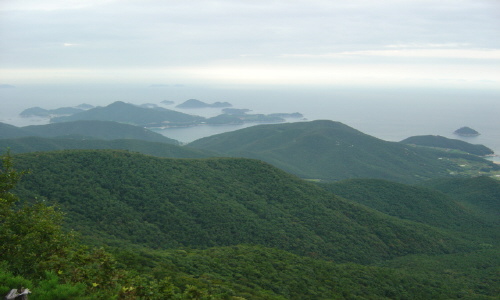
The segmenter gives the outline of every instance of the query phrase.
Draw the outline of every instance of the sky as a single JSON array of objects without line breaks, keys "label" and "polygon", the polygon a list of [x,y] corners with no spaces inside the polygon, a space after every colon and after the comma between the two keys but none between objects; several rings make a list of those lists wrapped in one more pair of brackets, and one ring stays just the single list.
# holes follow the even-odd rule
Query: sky
[{"label": "sky", "polygon": [[20,86],[28,84],[129,83],[159,86],[177,84],[239,85],[374,86],[468,88],[500,90],[500,0],[494,0],[272,0],[55,0],[0,0],[0,87]]}]

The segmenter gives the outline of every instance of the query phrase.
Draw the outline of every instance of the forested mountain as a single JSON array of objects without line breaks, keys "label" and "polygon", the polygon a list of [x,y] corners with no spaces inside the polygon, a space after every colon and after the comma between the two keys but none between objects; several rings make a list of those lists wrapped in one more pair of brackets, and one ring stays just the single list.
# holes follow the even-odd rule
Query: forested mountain
[{"label": "forested mountain", "polygon": [[18,168],[31,170],[32,175],[26,175],[18,192],[25,197],[42,197],[60,204],[68,214],[68,222],[71,227],[102,241],[134,243],[156,248],[225,246],[245,243],[256,244],[288,250],[298,254],[329,258],[338,261],[368,262],[413,253],[443,253],[471,246],[457,238],[418,223],[404,222],[336,197],[313,184],[301,180],[265,163],[247,159],[221,159],[187,160],[165,159],[117,151],[77,150],[19,155],[15,157]]},{"label": "forested mountain", "polygon": [[0,124],[0,139],[14,138],[31,136],[64,138],[79,139],[101,139],[105,140],[124,139],[132,139],[173,144],[179,145],[179,142],[144,128],[132,125],[109,121],[97,121],[79,121],[42,125],[32,125],[19,128],[8,124]]},{"label": "forested mountain", "polygon": [[479,156],[483,156],[493,154],[495,153],[487,147],[483,145],[477,145],[454,139],[450,139],[445,137],[433,135],[426,135],[424,136],[413,136],[408,138],[401,141],[401,143],[418,145],[422,146],[435,147],[447,149],[453,149],[458,150]]},{"label": "forested mountain", "polygon": [[90,120],[113,121],[124,123],[132,124],[144,127],[171,126],[183,126],[195,124],[204,119],[203,117],[195,116],[175,111],[162,108],[146,108],[118,101],[104,107],[98,107],[90,109],[86,111],[68,116],[52,118],[51,121],[55,123],[82,120]]},{"label": "forested mountain", "polygon": [[171,144],[133,139],[120,139],[110,140],[88,139],[83,140],[71,138],[53,138],[31,137],[23,137],[25,138],[7,139],[0,139],[0,149],[4,150],[9,148],[12,154],[21,153],[43,151],[50,151],[72,149],[109,149],[126,150],[159,157],[184,158],[203,158],[217,156],[210,152]]},{"label": "forested mountain", "polygon": [[[495,242],[480,236],[462,235],[460,227],[445,221],[436,225],[446,229],[440,229],[421,223],[432,223],[432,218],[424,217],[415,222],[404,221],[334,195],[313,184],[299,179],[265,163],[248,159],[224,158],[198,159],[166,159],[114,150],[74,150],[14,155],[14,166],[19,170],[29,169],[15,191],[25,202],[12,207],[16,197],[9,191],[20,175],[12,172],[9,159],[0,164],[0,215],[7,221],[0,223],[0,293],[5,294],[14,286],[30,287],[33,299],[382,299],[495,299],[499,292],[498,281],[500,252]],[[391,202],[390,194],[394,189],[396,195],[405,192],[410,200],[429,196],[431,190],[374,180],[366,191],[379,184],[382,188],[372,200],[383,210],[385,201]],[[450,210],[453,217],[464,216],[445,200],[427,199],[443,203],[432,204],[421,201],[397,211],[403,216],[412,209],[427,214],[434,210]],[[56,203],[66,214],[66,228],[76,228],[83,236],[85,241],[106,246],[108,250],[84,246],[59,228],[60,214],[46,204]],[[481,188],[487,188],[487,194],[495,191],[494,184],[486,180]],[[445,212],[433,212],[431,217],[443,216]],[[464,222],[472,221],[465,215]]]},{"label": "forested mountain", "polygon": [[465,206],[473,210],[478,214],[485,218],[498,224],[500,224],[500,181],[484,176],[479,177],[448,179],[436,179],[421,183],[421,185],[438,190],[451,196]]},{"label": "forested mountain", "polygon": [[[376,179],[350,179],[332,183],[323,183],[319,185],[335,194],[357,202],[393,216],[439,227],[451,229],[471,234],[487,236],[491,238],[500,239],[500,234],[498,225],[483,219],[482,214],[477,214],[476,211],[468,209],[452,197],[457,195],[447,195],[441,192],[431,189],[418,186],[414,186]],[[487,192],[475,190],[475,198],[479,198]],[[500,193],[496,200],[500,201]],[[463,190],[462,195],[467,194]]]},{"label": "forested mountain", "polygon": [[191,147],[219,152],[225,156],[243,157],[260,159],[303,178],[327,180],[329,181],[350,178],[377,178],[409,183],[416,182],[431,178],[450,176],[450,172],[462,172],[463,168],[459,166],[458,160],[472,161],[481,166],[482,171],[495,170],[500,168],[492,163],[474,156],[448,153],[441,151],[412,146],[394,142],[387,142],[365,134],[341,123],[330,121],[313,121],[282,124],[260,125],[203,138],[187,145]]}]

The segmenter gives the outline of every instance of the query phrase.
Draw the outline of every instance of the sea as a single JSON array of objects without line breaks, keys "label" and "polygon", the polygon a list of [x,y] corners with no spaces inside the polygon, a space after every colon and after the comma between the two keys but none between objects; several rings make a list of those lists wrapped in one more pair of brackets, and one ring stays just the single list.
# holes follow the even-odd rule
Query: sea
[{"label": "sea", "polygon": [[[221,108],[187,109],[179,109],[175,106],[189,99],[196,99],[208,103],[219,101],[231,103],[233,108],[251,109],[251,113],[259,114],[300,112],[304,117],[297,119],[287,119],[286,122],[300,122],[316,120],[329,120],[338,121],[365,133],[387,141],[400,141],[408,137],[418,135],[437,135],[465,141],[474,144],[482,144],[493,150],[496,154],[500,154],[500,89],[481,90],[453,88],[401,88],[355,87],[257,86],[220,86],[158,85],[129,84],[125,85],[49,85],[3,86],[0,90],[0,122],[18,126],[49,124],[49,119],[39,118],[23,118],[18,115],[25,109],[32,107],[39,107],[47,109],[74,106],[84,103],[96,106],[105,106],[117,100],[135,104],[151,103],[166,108],[200,116],[211,117],[221,113]],[[155,129],[156,132],[185,144],[204,137],[257,125],[255,122],[241,125],[222,125],[216,126],[204,125],[182,128]],[[454,131],[465,126],[475,129],[480,135],[472,137],[455,136]],[[500,156],[488,157],[495,162],[500,162]],[[171,105],[162,104],[163,100],[174,101]]]}]

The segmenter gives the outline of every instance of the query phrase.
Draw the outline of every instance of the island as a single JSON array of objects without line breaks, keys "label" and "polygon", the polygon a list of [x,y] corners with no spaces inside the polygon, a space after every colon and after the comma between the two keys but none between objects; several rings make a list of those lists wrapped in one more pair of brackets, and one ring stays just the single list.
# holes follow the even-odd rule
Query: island
[{"label": "island", "polygon": [[144,107],[120,101],[117,101],[105,107],[98,107],[68,116],[54,117],[50,119],[50,123],[56,123],[83,120],[91,120],[112,121],[150,128],[157,127],[184,127],[197,125],[205,120],[203,117],[191,115],[176,111],[160,107]]},{"label": "island", "polygon": [[[50,118],[50,123],[58,123],[87,120],[98,121],[112,121],[134,125],[149,128],[164,128],[186,127],[204,125],[238,125],[246,123],[278,123],[285,122],[289,118],[301,118],[304,116],[297,112],[293,113],[247,114],[251,109],[225,108],[221,109],[223,113],[214,117],[206,118],[201,116],[193,115],[165,108],[153,103],[146,103],[138,105],[117,101],[104,107],[94,107],[85,103],[73,108],[64,107],[56,109],[48,110],[38,107],[29,108],[22,112],[21,116],[27,117],[32,116],[45,117]],[[194,99],[189,99],[181,105],[177,105],[185,108],[216,107],[232,106],[227,102],[217,102],[210,104]],[[168,103],[168,99],[161,102],[162,104]]]},{"label": "island", "polygon": [[63,107],[55,109],[46,109],[38,107],[34,107],[23,110],[20,114],[21,117],[40,117],[47,118],[59,116],[66,116],[74,114],[88,110],[94,107],[94,106],[87,104],[81,104],[74,107]]},{"label": "island", "polygon": [[455,133],[454,134],[461,136],[469,137],[476,136],[480,135],[480,133],[473,129],[469,127],[462,127],[453,132]]},{"label": "island", "polygon": [[230,103],[226,102],[216,102],[211,104],[195,99],[190,99],[176,106],[178,108],[189,108],[187,109],[194,108],[218,108],[229,107],[233,106]]},{"label": "island", "polygon": [[174,101],[168,100],[165,100],[161,101],[161,103],[167,105],[171,105],[175,103]]}]

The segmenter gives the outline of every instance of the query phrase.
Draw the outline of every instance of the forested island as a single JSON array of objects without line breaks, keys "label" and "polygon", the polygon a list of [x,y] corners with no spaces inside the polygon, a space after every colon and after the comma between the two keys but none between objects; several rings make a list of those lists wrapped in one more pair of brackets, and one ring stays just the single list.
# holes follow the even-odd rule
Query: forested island
[{"label": "forested island", "polygon": [[23,110],[20,114],[21,117],[48,117],[48,118],[56,116],[70,115],[84,111],[93,108],[94,106],[87,104],[81,104],[74,107],[63,107],[55,109],[45,109],[38,107],[34,107]]},{"label": "forested island", "polygon": [[229,107],[233,106],[230,103],[226,102],[215,102],[211,104],[195,99],[190,99],[176,106],[178,108],[222,108]]}]

